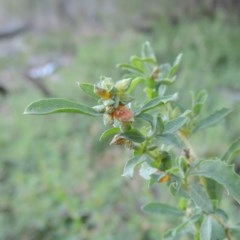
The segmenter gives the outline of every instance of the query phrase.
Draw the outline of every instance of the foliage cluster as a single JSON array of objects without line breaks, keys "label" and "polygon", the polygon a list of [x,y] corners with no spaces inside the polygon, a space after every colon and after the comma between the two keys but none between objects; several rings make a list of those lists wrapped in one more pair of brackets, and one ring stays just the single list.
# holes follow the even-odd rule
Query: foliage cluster
[{"label": "foliage cluster", "polygon": [[[132,178],[136,167],[139,167],[139,173],[148,183],[150,187],[160,183],[166,183],[172,195],[178,199],[178,207],[159,202],[148,203],[142,207],[143,211],[160,214],[181,219],[180,224],[164,233],[164,239],[174,239],[182,236],[193,235],[195,239],[230,239],[239,235],[239,224],[231,222],[231,217],[222,207],[221,202],[224,188],[235,201],[240,202],[240,197],[238,189],[240,178],[233,169],[233,161],[240,148],[240,139],[236,139],[222,155],[209,158],[197,155],[191,143],[191,137],[197,133],[215,125],[225,118],[232,111],[227,108],[222,108],[205,117],[200,116],[207,99],[207,93],[203,91],[192,93],[192,104],[185,109],[179,102],[180,94],[171,92],[176,79],[176,74],[182,55],[178,55],[173,64],[159,64],[150,43],[146,42],[143,46],[141,56],[132,56],[129,62],[117,65],[127,73],[119,80],[115,82],[109,77],[101,77],[99,84],[80,83],[79,85],[83,92],[97,101],[97,105],[93,107],[63,99],[57,98],[39,100],[32,103],[25,109],[25,114],[48,114],[64,112],[71,113],[77,113],[94,117],[103,116],[103,124],[110,127],[102,133],[100,140],[113,135],[111,144],[120,145],[132,151],[132,158],[127,161],[124,168],[123,175]],[[134,96],[137,91],[141,91],[139,101]]]}]

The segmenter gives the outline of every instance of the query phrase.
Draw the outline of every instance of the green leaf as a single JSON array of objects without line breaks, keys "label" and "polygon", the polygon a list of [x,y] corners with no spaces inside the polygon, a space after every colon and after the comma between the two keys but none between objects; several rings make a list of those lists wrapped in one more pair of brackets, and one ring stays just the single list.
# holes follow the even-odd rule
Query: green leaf
[{"label": "green leaf", "polygon": [[154,117],[153,115],[153,120],[151,124],[152,126],[152,130],[153,134],[158,135],[158,134],[162,134],[164,129],[164,124],[162,119],[161,116],[155,115]]},{"label": "green leaf", "polygon": [[195,116],[199,115],[202,110],[203,106],[206,101],[208,96],[205,90],[202,91],[200,91],[196,96],[194,92],[191,92],[192,96],[192,109],[193,113]]},{"label": "green leaf", "polygon": [[144,161],[145,161],[145,156],[143,155],[139,156],[137,156],[131,159],[126,162],[122,176],[127,177],[128,177],[132,178],[133,176],[135,167]]},{"label": "green leaf", "polygon": [[134,65],[138,66],[139,63],[143,63],[146,62],[144,63],[156,64],[155,58],[154,60],[152,57],[145,58],[141,58],[137,56],[132,56],[130,60],[133,64]]},{"label": "green leaf", "polygon": [[204,216],[204,218],[200,228],[200,240],[211,240],[212,224],[210,216]]},{"label": "green leaf", "polygon": [[143,70],[131,65],[126,63],[121,63],[123,64],[118,64],[117,67],[120,68],[127,70],[131,72],[143,74],[145,72]]},{"label": "green leaf", "polygon": [[111,135],[112,135],[116,134],[120,132],[120,128],[116,127],[115,128],[111,128],[104,131],[101,135],[99,139],[101,141],[107,137]]},{"label": "green leaf", "polygon": [[175,94],[167,96],[159,97],[157,97],[153,99],[148,102],[141,108],[139,113],[143,113],[144,112],[152,109],[162,104],[164,104],[170,101],[174,101],[177,100],[178,96],[178,95],[176,92]]},{"label": "green leaf", "polygon": [[201,161],[190,170],[190,174],[193,175],[201,176],[215,180],[215,181],[224,186],[227,192],[239,203],[240,203],[240,193],[239,189],[240,183],[240,176],[235,173],[233,167],[234,166],[228,165],[224,162],[220,160],[214,159],[216,160],[205,160]]},{"label": "green leaf", "polygon": [[218,123],[231,112],[231,110],[226,108],[222,108],[222,109],[215,112],[206,118],[200,121],[197,125],[193,131],[194,132],[195,132],[202,129],[210,127],[217,124]]},{"label": "green leaf", "polygon": [[145,141],[145,139],[144,135],[139,132],[139,131],[135,129],[130,129],[132,130],[129,130],[125,132],[120,134],[120,136],[132,141],[137,143],[141,143],[141,142]]},{"label": "green leaf", "polygon": [[181,116],[177,118],[169,121],[165,126],[164,131],[164,133],[174,133],[180,129],[187,121],[188,119],[185,117]]},{"label": "green leaf", "polygon": [[141,165],[141,166],[139,170],[139,175],[145,179],[145,180],[149,180],[151,179],[151,175],[155,173],[156,173],[157,169],[152,167],[153,166],[150,166],[147,162],[143,162]]},{"label": "green leaf", "polygon": [[182,217],[184,214],[184,212],[175,207],[174,207],[170,205],[158,202],[152,202],[147,204],[142,207],[142,210],[145,212],[153,214],[157,214],[170,216],[177,217]]},{"label": "green leaf", "polygon": [[210,228],[212,228],[211,233],[211,240],[219,240],[226,239],[225,230],[221,224],[216,220],[213,218],[211,218],[211,223],[212,227]]},{"label": "green leaf", "polygon": [[221,158],[221,160],[226,162],[230,164],[232,163],[237,154],[239,154],[240,150],[240,138],[238,139],[231,144],[225,153]]},{"label": "green leaf", "polygon": [[156,61],[156,58],[152,47],[151,46],[150,42],[146,41],[148,42],[146,42],[143,44],[142,53],[142,57],[145,58],[151,58]]},{"label": "green leaf", "polygon": [[240,225],[238,222],[238,225],[232,226],[230,227],[231,233],[231,237],[232,235],[233,239],[240,239]]},{"label": "green leaf", "polygon": [[131,93],[131,92],[139,83],[144,82],[144,79],[141,77],[137,77],[133,79],[129,88],[127,91],[127,93]]},{"label": "green leaf", "polygon": [[177,147],[181,147],[181,144],[178,138],[177,138],[175,134],[168,133],[166,134],[157,135],[156,137],[160,144],[173,145]]},{"label": "green leaf", "polygon": [[200,207],[202,211],[209,214],[213,212],[213,207],[208,195],[204,188],[199,184],[197,183],[191,182],[188,187],[189,191],[189,195],[190,197],[196,205]]},{"label": "green leaf", "polygon": [[172,76],[175,74],[178,68],[182,58],[182,53],[180,53],[176,58],[170,71],[169,75]]},{"label": "green leaf", "polygon": [[130,61],[134,67],[135,67],[142,70],[143,71],[144,71],[143,66],[143,62],[142,64],[141,58],[140,58],[136,56],[132,56],[130,59]]},{"label": "green leaf", "polygon": [[171,65],[169,63],[166,63],[162,64],[159,66],[160,70],[160,78],[163,79],[161,78],[166,78],[168,76],[171,69]]},{"label": "green leaf", "polygon": [[43,99],[33,102],[28,106],[26,108],[24,112],[24,114],[40,115],[48,114],[65,112],[66,113],[77,113],[92,116],[99,116],[99,113],[98,113],[92,108],[88,106],[84,105],[74,102],[64,99],[58,98],[52,98],[48,99]]},{"label": "green leaf", "polygon": [[168,239],[170,240],[175,239],[173,240],[181,239],[179,238],[187,232],[191,231],[191,227],[190,229],[189,225],[194,223],[194,222],[198,221],[201,216],[200,214],[193,214],[193,215],[189,217],[182,223],[176,227],[172,229],[171,229],[164,234],[164,239]]},{"label": "green leaf", "polygon": [[89,96],[95,99],[96,100],[100,99],[99,98],[94,92],[94,85],[86,83],[78,83],[79,86],[84,93]]},{"label": "green leaf", "polygon": [[154,122],[153,124],[154,119],[152,115],[147,113],[142,113],[138,115],[137,114],[136,119],[141,119],[148,122],[154,129]]}]

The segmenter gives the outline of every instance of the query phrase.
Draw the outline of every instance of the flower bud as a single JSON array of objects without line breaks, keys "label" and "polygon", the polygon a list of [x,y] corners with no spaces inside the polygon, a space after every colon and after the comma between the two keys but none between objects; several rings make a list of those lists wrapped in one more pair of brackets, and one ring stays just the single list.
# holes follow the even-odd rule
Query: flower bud
[{"label": "flower bud", "polygon": [[119,91],[123,92],[127,90],[128,90],[128,89],[130,86],[132,79],[130,78],[126,79],[124,79],[119,81],[115,84],[115,88]]},{"label": "flower bud", "polygon": [[151,77],[151,78],[156,79],[158,78],[160,71],[159,67],[155,67],[152,72]]},{"label": "flower bud", "polygon": [[120,135],[118,134],[116,135],[115,135],[110,143],[110,145],[114,144],[115,145],[124,145],[128,140]]},{"label": "flower bud", "polygon": [[94,87],[94,93],[98,96],[103,99],[110,99],[111,97],[111,96],[110,92],[105,89],[100,87],[96,85]]},{"label": "flower bud", "polygon": [[106,106],[106,110],[105,110],[107,114],[112,114],[115,110],[114,106],[110,105],[112,106]]},{"label": "flower bud", "polygon": [[119,105],[115,110],[113,113],[113,117],[116,119],[121,122],[130,122],[134,121],[134,117],[132,111],[128,108],[122,105]]}]

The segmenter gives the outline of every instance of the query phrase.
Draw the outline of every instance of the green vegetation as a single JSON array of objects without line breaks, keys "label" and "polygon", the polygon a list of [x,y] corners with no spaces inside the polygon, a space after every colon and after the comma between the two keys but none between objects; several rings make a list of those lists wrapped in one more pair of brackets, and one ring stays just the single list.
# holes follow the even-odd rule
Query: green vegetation
[{"label": "green vegetation", "polygon": [[[90,101],[76,86],[76,82],[97,82],[100,75],[111,75],[117,80],[121,73],[118,69],[113,70],[117,62],[125,62],[129,56],[135,54],[145,40],[150,40],[156,52],[159,62],[172,61],[179,52],[183,52],[183,57],[177,87],[185,103],[191,102],[190,89],[197,90],[206,89],[209,93],[207,108],[203,110],[206,114],[222,106],[233,108],[234,112],[227,117],[226,123],[208,132],[200,132],[200,136],[193,139],[197,152],[207,157],[223,154],[222,149],[227,148],[229,142],[237,138],[240,128],[237,119],[240,111],[239,104],[239,69],[240,33],[236,24],[227,22],[224,17],[219,16],[212,20],[204,18],[192,21],[184,20],[174,27],[170,22],[154,20],[152,34],[141,33],[133,29],[129,30],[121,26],[121,31],[101,32],[102,34],[82,37],[78,32],[66,36],[62,33],[53,33],[40,39],[31,33],[21,37],[21,41],[27,46],[27,50],[0,61],[1,72],[10,72],[9,95],[5,97],[0,96],[1,105],[0,144],[1,151],[0,164],[0,212],[0,239],[103,239],[159,239],[163,230],[169,229],[172,225],[159,216],[151,216],[141,212],[140,208],[144,203],[158,199],[162,199],[170,204],[176,204],[165,186],[148,189],[145,182],[140,179],[130,181],[120,177],[126,157],[116,148],[107,148],[109,140],[99,143],[98,138],[103,129],[99,123],[78,115],[65,115],[38,117],[27,117],[22,115],[22,111],[29,102],[42,97],[39,91],[21,76],[21,71],[31,53],[54,54],[58,51],[71,53],[71,63],[59,69],[55,75],[45,80],[45,84],[55,96],[67,98],[76,101]],[[226,207],[237,217],[238,205],[231,200],[225,202]]]}]

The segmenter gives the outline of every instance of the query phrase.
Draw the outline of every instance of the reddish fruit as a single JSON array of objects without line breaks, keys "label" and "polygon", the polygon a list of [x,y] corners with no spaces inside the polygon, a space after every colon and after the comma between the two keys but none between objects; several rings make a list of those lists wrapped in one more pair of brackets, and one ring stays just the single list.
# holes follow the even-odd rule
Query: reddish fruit
[{"label": "reddish fruit", "polygon": [[122,105],[119,105],[115,110],[113,113],[113,117],[119,121],[122,122],[132,122],[134,119],[132,111],[128,108]]}]

